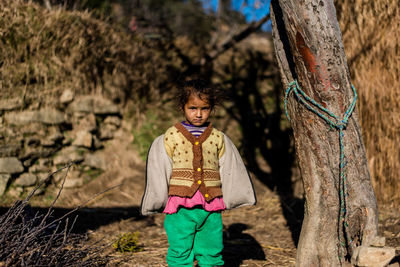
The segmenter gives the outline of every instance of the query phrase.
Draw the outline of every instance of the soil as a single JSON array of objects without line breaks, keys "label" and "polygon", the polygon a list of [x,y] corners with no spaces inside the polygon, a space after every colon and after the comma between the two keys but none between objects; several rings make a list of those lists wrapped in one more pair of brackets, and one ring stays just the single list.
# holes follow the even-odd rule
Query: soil
[{"label": "soil", "polygon": [[[145,162],[141,159],[132,144],[132,137],[128,128],[122,127],[116,138],[107,143],[103,151],[103,155],[107,163],[106,171],[96,178],[80,188],[70,189],[63,189],[56,205],[56,214],[61,214],[69,211],[82,204],[82,209],[76,212],[78,219],[74,228],[75,232],[88,234],[91,242],[98,241],[108,245],[101,255],[109,257],[110,266],[167,266],[165,261],[168,245],[167,239],[163,226],[164,215],[160,214],[144,217],[139,214],[139,209],[144,187]],[[224,247],[223,256],[228,267],[242,266],[295,266],[296,245],[301,227],[302,202],[291,200],[270,190],[252,174],[253,183],[257,194],[258,202],[256,206],[240,208],[223,212],[224,234]],[[380,207],[380,233],[386,237],[386,244],[396,248],[397,256],[393,262],[399,262],[400,246],[400,210],[392,207]],[[139,232],[139,241],[142,251],[131,253],[116,253],[111,244],[117,239],[120,233]],[[43,204],[39,198],[32,200],[32,205],[39,206]]]}]

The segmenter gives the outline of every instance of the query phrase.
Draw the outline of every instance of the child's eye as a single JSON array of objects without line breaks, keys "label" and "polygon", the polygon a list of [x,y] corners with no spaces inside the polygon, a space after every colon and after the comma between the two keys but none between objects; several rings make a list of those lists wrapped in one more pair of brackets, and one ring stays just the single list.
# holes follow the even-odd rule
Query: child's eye
[{"label": "child's eye", "polygon": [[211,108],[207,107],[203,107],[202,110],[209,110]]}]

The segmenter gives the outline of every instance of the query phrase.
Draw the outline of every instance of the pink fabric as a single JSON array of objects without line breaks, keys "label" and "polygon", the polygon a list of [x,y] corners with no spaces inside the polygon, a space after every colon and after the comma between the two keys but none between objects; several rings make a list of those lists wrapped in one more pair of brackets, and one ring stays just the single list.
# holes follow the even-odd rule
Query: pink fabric
[{"label": "pink fabric", "polygon": [[218,197],[213,199],[210,203],[207,203],[202,195],[199,190],[194,194],[193,198],[188,198],[176,196],[170,196],[163,212],[164,213],[172,214],[177,212],[179,207],[182,206],[187,208],[191,208],[195,206],[200,205],[207,211],[216,211],[225,210],[225,205],[222,197]]}]

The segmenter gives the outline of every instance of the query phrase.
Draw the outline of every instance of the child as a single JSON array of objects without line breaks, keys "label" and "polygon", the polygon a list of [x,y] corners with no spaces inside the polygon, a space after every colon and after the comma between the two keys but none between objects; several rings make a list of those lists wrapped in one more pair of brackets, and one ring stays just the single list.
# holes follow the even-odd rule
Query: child
[{"label": "child", "polygon": [[193,80],[185,83],[179,92],[178,97],[180,107],[185,117],[185,121],[180,122],[169,128],[165,133],[154,140],[148,154],[146,170],[146,187],[142,202],[141,213],[146,215],[161,211],[166,214],[164,225],[167,234],[169,245],[167,256],[167,262],[169,266],[192,266],[195,257],[201,267],[223,266],[224,262],[221,254],[223,247],[223,229],[221,211],[245,205],[254,205],[256,201],[252,184],[242,160],[236,148],[227,136],[213,127],[208,120],[212,111],[220,100],[214,89],[210,87],[202,80]]}]

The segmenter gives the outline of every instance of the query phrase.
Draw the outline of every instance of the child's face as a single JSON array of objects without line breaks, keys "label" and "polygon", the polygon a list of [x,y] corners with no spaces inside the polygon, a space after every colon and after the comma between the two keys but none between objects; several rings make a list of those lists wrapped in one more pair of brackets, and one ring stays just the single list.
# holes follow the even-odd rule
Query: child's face
[{"label": "child's face", "polygon": [[191,94],[187,102],[184,107],[184,113],[186,120],[186,122],[192,125],[196,126],[200,126],[207,122],[211,112],[211,107],[207,100],[206,101],[206,97],[202,97],[202,99],[198,96],[194,94]]}]

